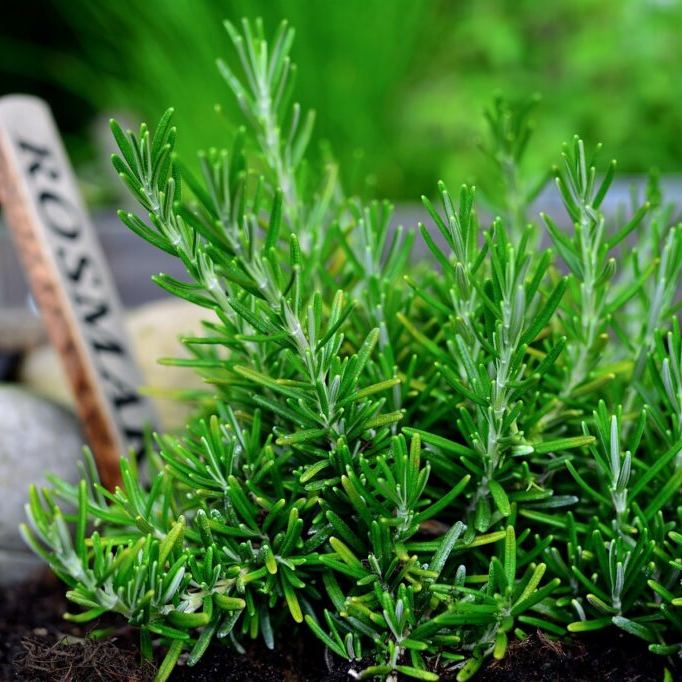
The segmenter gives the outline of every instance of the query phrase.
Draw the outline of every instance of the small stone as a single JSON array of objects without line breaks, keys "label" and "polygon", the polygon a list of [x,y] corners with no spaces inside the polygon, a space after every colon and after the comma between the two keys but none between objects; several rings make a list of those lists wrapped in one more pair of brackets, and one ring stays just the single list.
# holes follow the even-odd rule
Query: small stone
[{"label": "small stone", "polygon": [[49,472],[75,484],[78,479],[77,464],[82,458],[83,437],[76,418],[66,409],[19,387],[8,385],[0,385],[0,586],[25,581],[43,564],[26,546],[19,532],[19,525],[26,521],[25,505],[28,501],[28,490],[32,483],[41,487],[47,484],[45,474]]}]

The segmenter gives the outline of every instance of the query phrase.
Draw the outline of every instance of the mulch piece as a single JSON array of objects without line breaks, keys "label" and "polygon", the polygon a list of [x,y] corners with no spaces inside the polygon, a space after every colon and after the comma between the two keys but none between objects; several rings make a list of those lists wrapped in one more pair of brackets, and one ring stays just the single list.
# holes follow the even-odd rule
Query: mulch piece
[{"label": "mulch piece", "polygon": [[140,658],[133,651],[120,648],[114,640],[95,641],[86,639],[70,644],[63,641],[59,641],[51,645],[39,637],[26,637],[21,641],[25,652],[14,660],[17,675],[25,680],[66,682],[79,681],[107,682],[115,680],[121,682],[145,682],[153,680],[156,669],[154,665],[146,661],[140,662]]},{"label": "mulch piece", "polygon": [[[153,679],[156,669],[153,664],[141,661],[137,645],[137,632],[117,618],[103,617],[94,623],[80,625],[64,621],[62,615],[69,608],[64,585],[47,573],[38,580],[19,587],[0,589],[0,681],[51,682],[147,682]],[[675,670],[670,662],[649,652],[644,642],[611,629],[565,643],[553,641],[538,632],[521,641],[511,641],[505,660],[487,662],[472,682],[637,682],[662,682],[665,666],[672,674],[672,679],[682,681],[680,665]],[[293,631],[290,643],[276,651],[269,651],[259,640],[248,644],[246,655],[240,656],[226,646],[213,644],[196,666],[187,667],[182,657],[170,679],[174,682],[353,682],[348,669],[362,669],[362,665],[325,659],[324,649],[310,633]],[[92,628],[111,628],[113,634],[106,639],[92,640],[87,637]],[[443,673],[441,682],[454,682],[456,673]]]}]

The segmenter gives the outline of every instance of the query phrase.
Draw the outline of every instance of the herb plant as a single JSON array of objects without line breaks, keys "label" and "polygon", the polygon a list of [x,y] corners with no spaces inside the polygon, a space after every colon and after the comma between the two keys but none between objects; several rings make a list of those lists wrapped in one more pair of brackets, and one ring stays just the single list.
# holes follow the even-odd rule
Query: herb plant
[{"label": "herb plant", "polygon": [[242,31],[226,24],[243,72],[218,64],[249,125],[229,151],[213,149],[200,155],[203,178],[195,178],[173,153],[176,134],[167,111],[153,133],[143,123],[137,135],[111,124],[121,154],[113,157],[115,169],[142,207],[140,214],[121,213],[122,222],[143,238],[183,261],[190,279],[155,278],[166,291],[208,309],[202,335],[184,339],[192,358],[164,362],[193,366],[210,388],[184,434],[159,435],[149,449],[147,486],[135,460],[121,460],[122,486],[111,492],[101,486],[89,454],[78,487],[53,478],[52,490],[32,490],[24,538],[69,586],[68,598],[84,611],[66,616],[81,623],[113,610],[139,629],[143,656],[152,657],[154,644],[168,647],[157,677],[166,680],[183,650],[193,666],[211,643],[223,641],[242,653],[244,639],[262,637],[268,647],[285,646],[292,622],[311,629],[331,654],[350,660],[353,678],[434,680],[452,671],[460,681],[470,679],[488,657],[503,658],[509,641],[539,628],[554,637],[614,626],[643,639],[656,654],[682,654],[682,506],[682,339],[675,315],[682,256],[682,230],[652,177],[644,203],[609,221],[601,210],[616,164],[601,165],[578,137],[566,148],[554,178],[569,219],[531,216],[533,189],[518,170],[531,132],[528,107],[516,111],[500,100],[489,110],[490,139],[484,146],[498,169],[500,213],[489,225],[479,222],[475,188],[464,185],[454,197],[441,183],[436,205],[423,198],[431,223],[418,229],[433,258],[429,263],[412,262],[414,232],[391,228],[391,205],[345,197],[333,157],[307,153],[314,117],[292,102],[291,29],[285,24],[266,42],[261,23],[243,22]]}]

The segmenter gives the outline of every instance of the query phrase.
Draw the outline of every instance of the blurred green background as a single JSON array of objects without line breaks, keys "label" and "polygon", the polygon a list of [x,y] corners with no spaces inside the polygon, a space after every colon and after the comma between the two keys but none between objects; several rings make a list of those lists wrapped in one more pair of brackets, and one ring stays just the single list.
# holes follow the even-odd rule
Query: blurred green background
[{"label": "blurred green background", "polygon": [[271,32],[282,18],[288,18],[298,31],[293,53],[298,65],[297,100],[317,111],[317,138],[329,140],[352,190],[367,177],[372,192],[398,200],[411,200],[432,192],[439,177],[453,184],[485,175],[487,162],[475,144],[484,129],[482,111],[497,91],[514,101],[539,91],[544,98],[536,113],[537,134],[527,159],[530,172],[540,172],[557,160],[562,142],[578,132],[591,142],[603,141],[608,155],[618,157],[621,172],[646,172],[652,165],[667,173],[682,169],[682,3],[677,0],[479,0],[463,2],[428,0],[74,0],[35,2],[4,6],[0,35],[0,92],[36,92],[51,102],[82,176],[97,184],[103,157],[92,137],[96,116],[126,113],[130,122],[142,118],[154,121],[168,105],[176,107],[180,149],[186,156],[201,147],[226,145],[240,116],[215,67],[216,56],[232,57],[221,19],[262,16]]}]

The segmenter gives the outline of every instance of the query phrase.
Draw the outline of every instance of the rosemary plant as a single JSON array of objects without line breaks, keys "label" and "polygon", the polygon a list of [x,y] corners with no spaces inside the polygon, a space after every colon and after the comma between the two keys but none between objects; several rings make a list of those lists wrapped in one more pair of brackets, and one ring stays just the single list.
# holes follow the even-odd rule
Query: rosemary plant
[{"label": "rosemary plant", "polygon": [[[189,279],[155,278],[166,291],[208,309],[202,334],[184,339],[192,358],[163,362],[193,366],[209,386],[198,414],[181,434],[158,435],[149,448],[147,486],[135,460],[121,460],[122,486],[111,492],[101,486],[89,454],[77,487],[53,478],[52,490],[32,490],[24,538],[69,586],[68,598],[83,610],[66,617],[84,623],[112,610],[138,628],[144,657],[166,648],[157,679],[167,679],[183,650],[194,665],[210,645],[222,642],[244,652],[245,639],[261,637],[268,647],[285,646],[293,622],[311,630],[332,655],[350,660],[354,679],[437,679],[451,670],[459,681],[469,680],[488,657],[503,658],[509,640],[540,628],[553,637],[614,626],[648,642],[652,651],[668,656],[682,654],[682,497],[682,339],[675,315],[682,254],[682,234],[653,177],[644,204],[610,221],[601,209],[616,167],[600,165],[578,137],[566,150],[555,180],[567,215],[533,220],[530,203],[535,192],[518,165],[531,133],[528,106],[517,112],[500,100],[491,111],[489,152],[501,180],[501,215],[485,226],[478,219],[475,188],[464,185],[454,197],[441,183],[436,206],[423,199],[432,224],[418,229],[433,257],[431,264],[411,261],[414,233],[391,228],[391,206],[344,197],[333,158],[307,153],[314,118],[292,103],[291,29],[284,23],[269,42],[260,23],[244,22],[241,31],[226,24],[242,69],[219,65],[249,124],[230,149],[201,153],[202,178],[194,177],[173,154],[176,133],[169,110],[153,132],[143,123],[137,135],[111,123],[120,151],[112,163],[141,206],[139,214],[121,213],[121,220],[138,235],[184,262]],[[538,249],[545,229],[555,249]]]}]

